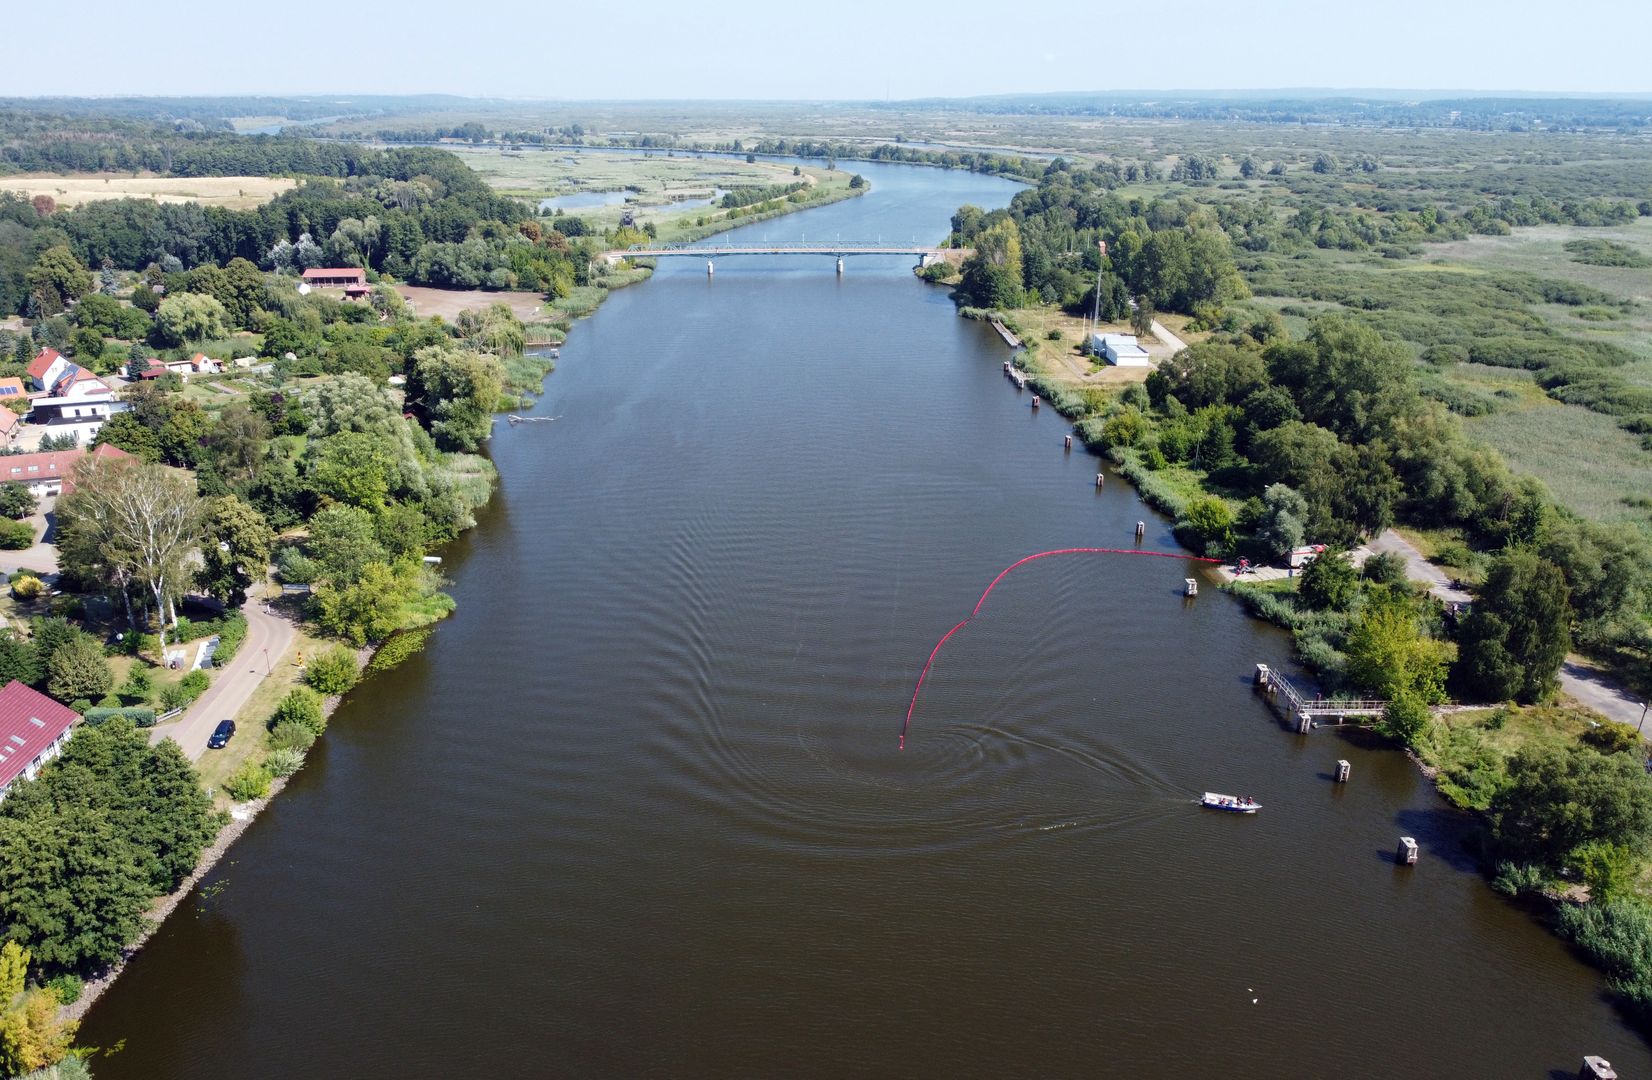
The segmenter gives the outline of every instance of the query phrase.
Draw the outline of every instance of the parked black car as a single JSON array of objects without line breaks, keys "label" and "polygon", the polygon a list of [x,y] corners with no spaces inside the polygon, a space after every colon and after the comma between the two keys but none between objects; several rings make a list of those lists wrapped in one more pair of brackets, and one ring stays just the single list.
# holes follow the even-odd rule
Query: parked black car
[{"label": "parked black car", "polygon": [[233,720],[226,719],[219,723],[210,737],[207,744],[210,749],[221,749],[230,741],[236,730],[236,726]]}]

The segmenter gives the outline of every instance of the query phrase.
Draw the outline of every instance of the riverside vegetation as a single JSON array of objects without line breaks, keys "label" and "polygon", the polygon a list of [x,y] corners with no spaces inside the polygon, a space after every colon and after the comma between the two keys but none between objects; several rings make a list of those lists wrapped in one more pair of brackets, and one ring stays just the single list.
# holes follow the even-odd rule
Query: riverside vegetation
[{"label": "riverside vegetation", "polygon": [[[1608,971],[1628,1010],[1652,1025],[1652,790],[1643,743],[1631,728],[1593,723],[1549,706],[1562,662],[1574,645],[1621,664],[1645,664],[1652,597],[1652,543],[1643,527],[1589,521],[1558,504],[1538,480],[1518,475],[1464,429],[1461,404],[1439,379],[1442,348],[1458,363],[1546,365],[1549,392],[1610,412],[1645,409],[1634,387],[1610,374],[1625,363],[1622,346],[1571,337],[1527,315],[1519,349],[1486,331],[1485,318],[1515,318],[1526,304],[1601,305],[1632,311],[1634,302],[1580,286],[1522,278],[1496,283],[1475,316],[1423,285],[1362,308],[1358,283],[1341,286],[1339,305],[1290,324],[1251,296],[1280,289],[1278,267],[1312,246],[1336,210],[1288,216],[1168,194],[1150,198],[1120,194],[1128,179],[1115,163],[1090,168],[1057,161],[1003,212],[964,207],[954,218],[953,244],[977,249],[957,275],[955,295],[967,314],[991,308],[1014,327],[1022,304],[1043,302],[1146,328],[1154,309],[1189,314],[1202,339],[1156,367],[1143,384],[1087,387],[1052,361],[1066,345],[1034,340],[1018,361],[1091,447],[1113,459],[1150,504],[1175,517],[1178,538],[1200,552],[1273,563],[1307,541],[1330,545],[1297,579],[1232,586],[1254,612],[1293,631],[1300,656],[1330,687],[1390,702],[1377,727],[1434,769],[1445,797],[1483,815],[1478,847],[1488,872],[1506,893],[1547,898],[1557,928]],[[1407,581],[1403,560],[1379,555],[1359,569],[1343,554],[1350,545],[1397,523],[1449,540],[1448,558],[1476,582],[1476,600],[1466,615],[1446,608]],[[1501,218],[1480,204],[1453,216],[1429,209],[1368,216],[1369,242],[1509,229],[1521,215],[1504,204]],[[1652,208],[1621,198],[1537,216],[1621,222]],[[1506,706],[1436,719],[1431,709],[1452,694]],[[1600,243],[1571,245],[1573,255],[1621,266],[1634,255]],[[1637,410],[1624,426],[1637,430],[1652,414]]]},{"label": "riverside vegetation", "polygon": [[[560,340],[572,318],[647,271],[602,267],[595,252],[645,238],[637,229],[595,233],[566,217],[545,228],[520,202],[494,195],[452,155],[425,149],[359,154],[219,136],[216,167],[178,153],[173,167],[240,168],[282,165],[342,173],[343,183],[310,179],[259,210],[232,211],[114,199],[59,212],[48,200],[0,193],[0,311],[28,316],[27,331],[0,330],[0,375],[18,375],[42,348],[57,348],[99,373],[148,356],[266,357],[268,371],[134,383],[122,393],[130,409],[109,419],[95,439],[130,456],[84,458],[57,506],[60,596],[26,573],[13,582],[13,601],[29,632],[0,631],[0,674],[38,687],[87,716],[64,756],[0,805],[0,908],[18,988],[0,1004],[0,1063],[13,1072],[52,1064],[68,1050],[75,1027],[56,1013],[143,933],[151,903],[183,882],[224,822],[222,805],[266,797],[274,780],[293,774],[326,726],[325,699],[347,692],[357,680],[357,649],[375,648],[370,674],[406,659],[454,604],[423,556],[471,526],[496,477],[482,450],[497,410],[515,407],[538,390],[551,362],[527,350],[528,338]],[[209,672],[172,673],[168,649],[216,633],[219,664],[231,659],[247,630],[239,607],[273,566],[281,582],[309,588],[297,609],[312,634],[342,643],[310,653],[301,684],[267,705],[266,730],[246,732],[226,755],[241,762],[209,792],[174,743],[147,744],[157,709],[184,708],[209,685]],[[527,326],[502,304],[461,312],[453,322],[416,318],[388,282],[401,275],[438,285],[537,289],[547,298],[541,321]],[[365,266],[377,285],[361,303],[298,289],[296,271],[319,263]],[[809,203],[797,184],[738,193],[721,214],[727,222]],[[212,595],[231,612],[209,620],[177,608],[191,589]],[[21,517],[35,507],[9,498],[2,510]]]}]

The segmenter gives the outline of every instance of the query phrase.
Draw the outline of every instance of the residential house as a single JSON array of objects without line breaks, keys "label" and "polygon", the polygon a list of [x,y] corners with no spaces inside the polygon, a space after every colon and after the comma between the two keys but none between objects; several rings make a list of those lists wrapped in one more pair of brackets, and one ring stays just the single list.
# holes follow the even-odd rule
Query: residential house
[{"label": "residential house", "polygon": [[312,287],[330,287],[347,288],[351,286],[367,286],[365,269],[357,268],[313,268],[304,270],[302,274],[302,281]]},{"label": "residential house", "polygon": [[43,349],[28,366],[27,373],[32,382],[33,392],[45,392],[58,380],[65,368],[74,366],[70,360],[64,357],[55,350],[48,347]]},{"label": "residential house", "polygon": [[194,373],[201,374],[213,374],[220,373],[223,369],[222,362],[197,352],[190,360],[191,368]]},{"label": "residential house", "polygon": [[0,405],[0,445],[8,449],[16,445],[22,433],[23,424],[20,415],[7,408]]},{"label": "residential house", "polygon": [[38,498],[60,494],[67,487],[72,487],[69,478],[74,466],[88,456],[103,459],[128,459],[131,455],[113,446],[104,444],[89,452],[80,449],[16,455],[0,456],[0,483],[22,483]]},{"label": "residential house", "polygon": [[33,780],[43,765],[59,755],[82,717],[74,711],[14,679],[0,690],[0,799],[4,798],[15,782]]},{"label": "residential house", "polygon": [[32,397],[32,407],[28,419],[31,425],[44,429],[41,434],[60,438],[71,434],[82,445],[89,444],[110,416],[128,407],[116,398],[110,386],[94,374],[73,364],[67,364],[45,391]]}]

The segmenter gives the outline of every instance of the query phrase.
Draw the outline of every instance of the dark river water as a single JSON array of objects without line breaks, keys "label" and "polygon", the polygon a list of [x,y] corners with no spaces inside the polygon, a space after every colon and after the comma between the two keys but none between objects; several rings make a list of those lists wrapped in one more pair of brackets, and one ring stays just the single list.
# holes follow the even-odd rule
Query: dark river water
[{"label": "dark river water", "polygon": [[[1108,555],[1049,558],[1018,569],[938,657],[901,753],[896,736],[922,662],[1000,570],[1025,554],[1063,546],[1132,546],[1135,521],[1147,520],[1146,548],[1175,550],[1168,530],[1118,477],[1096,491],[1094,458],[1061,449],[1066,423],[1006,382],[1003,344],[910,274],[910,259],[851,258],[841,280],[827,257],[762,258],[666,261],[653,281],[621,292],[574,330],[537,411],[558,422],[500,428],[491,446],[503,483],[477,529],[445,552],[459,609],[418,659],[354,692],[298,777],[211,875],[220,889],[183,905],[89,1017],[81,1041],[124,1050],[95,1064],[98,1078],[585,1076],[589,1077],[1548,1077],[1600,1052],[1626,1076],[1652,1074],[1652,1054],[1604,1000],[1602,979],[1486,886],[1459,852],[1458,823],[1401,754],[1285,731],[1247,688],[1255,663],[1288,664],[1289,643],[1211,587],[1184,601],[1188,561]],[[958,204],[1003,205],[1011,184],[935,169],[857,166],[875,185],[871,196],[752,227],[742,237],[939,238]],[[1192,802],[1205,789],[1257,796],[1267,808],[1254,818],[1205,812]],[[1398,868],[1391,854],[1401,834],[1421,841],[1421,864]],[[1352,783],[1331,783],[1336,758],[1352,760]]]}]

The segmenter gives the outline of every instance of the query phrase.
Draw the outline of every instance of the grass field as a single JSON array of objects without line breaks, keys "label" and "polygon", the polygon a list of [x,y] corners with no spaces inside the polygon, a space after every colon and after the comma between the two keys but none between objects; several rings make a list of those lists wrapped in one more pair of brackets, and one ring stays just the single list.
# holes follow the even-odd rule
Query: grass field
[{"label": "grass field", "polygon": [[503,192],[530,197],[548,197],[573,193],[630,191],[646,201],[665,200],[674,194],[688,194],[741,186],[768,186],[792,181],[791,167],[763,161],[751,165],[738,158],[722,156],[705,157],[664,151],[644,154],[567,150],[530,150],[512,151],[496,147],[448,147],[488,183]]},{"label": "grass field", "polygon": [[1623,430],[1614,419],[1577,406],[1544,400],[1537,404],[1465,420],[1469,432],[1498,449],[1515,469],[1543,480],[1558,501],[1578,513],[1600,521],[1632,521],[1652,529],[1652,513],[1626,503],[1624,498],[1652,494],[1652,456],[1640,447],[1639,438]]},{"label": "grass field", "polygon": [[297,184],[291,178],[233,177],[167,178],[163,177],[114,177],[101,174],[82,175],[19,175],[0,178],[0,190],[19,191],[30,197],[43,194],[52,197],[59,208],[65,209],[91,201],[126,198],[146,198],[165,203],[195,202],[232,209],[245,209],[258,206]]}]

